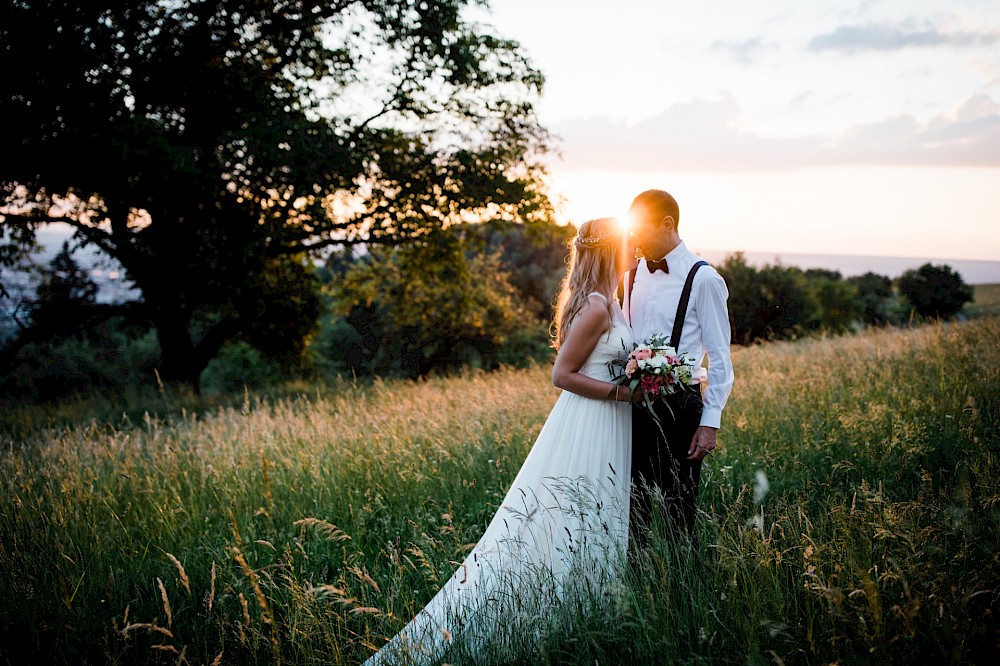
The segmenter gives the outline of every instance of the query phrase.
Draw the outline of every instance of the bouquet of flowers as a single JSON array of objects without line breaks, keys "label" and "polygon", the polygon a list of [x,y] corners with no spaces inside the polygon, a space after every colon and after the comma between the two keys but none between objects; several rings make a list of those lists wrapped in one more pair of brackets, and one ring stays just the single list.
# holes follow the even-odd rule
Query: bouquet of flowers
[{"label": "bouquet of flowers", "polygon": [[610,367],[616,384],[629,387],[632,392],[641,391],[642,397],[642,404],[655,418],[654,403],[658,401],[665,401],[666,396],[690,389],[696,360],[693,356],[687,353],[679,353],[670,345],[665,335],[654,334],[642,344],[634,345],[634,349],[625,358],[613,361],[608,365],[620,367],[622,372],[616,373],[614,367]]}]

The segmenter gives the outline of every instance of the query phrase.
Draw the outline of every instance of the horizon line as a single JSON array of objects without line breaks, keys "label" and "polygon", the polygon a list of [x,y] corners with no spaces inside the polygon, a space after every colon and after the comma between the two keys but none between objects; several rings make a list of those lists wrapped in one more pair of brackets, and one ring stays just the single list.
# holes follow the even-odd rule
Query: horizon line
[{"label": "horizon line", "polygon": [[698,250],[704,252],[733,254],[740,252],[747,254],[769,254],[826,257],[856,257],[870,259],[932,260],[939,261],[955,261],[989,263],[1000,264],[1000,258],[990,259],[918,255],[898,255],[854,253],[850,254],[831,252],[816,252],[792,250],[773,250],[725,249],[703,247]]}]

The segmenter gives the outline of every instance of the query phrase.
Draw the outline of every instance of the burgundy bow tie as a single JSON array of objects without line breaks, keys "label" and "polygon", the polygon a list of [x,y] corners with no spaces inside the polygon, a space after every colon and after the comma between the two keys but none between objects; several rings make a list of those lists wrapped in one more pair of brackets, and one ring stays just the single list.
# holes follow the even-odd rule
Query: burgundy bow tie
[{"label": "burgundy bow tie", "polygon": [[646,260],[647,270],[652,274],[659,270],[664,272],[665,274],[669,274],[668,266],[666,260],[653,261]]}]

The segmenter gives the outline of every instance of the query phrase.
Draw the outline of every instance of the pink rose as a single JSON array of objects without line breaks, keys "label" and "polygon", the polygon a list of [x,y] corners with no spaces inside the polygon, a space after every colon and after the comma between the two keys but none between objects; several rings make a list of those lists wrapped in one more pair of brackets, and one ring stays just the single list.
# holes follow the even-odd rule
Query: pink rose
[{"label": "pink rose", "polygon": [[626,375],[630,378],[638,371],[638,364],[634,359],[630,359],[627,364],[625,370]]},{"label": "pink rose", "polygon": [[635,352],[635,356],[636,360],[646,360],[652,357],[652,351],[649,349],[641,349]]}]

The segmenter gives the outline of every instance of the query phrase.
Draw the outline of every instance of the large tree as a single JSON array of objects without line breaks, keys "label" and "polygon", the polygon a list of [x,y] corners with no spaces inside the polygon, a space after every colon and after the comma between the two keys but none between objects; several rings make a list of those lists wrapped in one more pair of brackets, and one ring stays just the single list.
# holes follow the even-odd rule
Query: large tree
[{"label": "large tree", "polygon": [[471,19],[483,3],[472,0],[199,0],[8,0],[0,17],[0,60],[7,89],[0,102],[6,128],[0,139],[1,261],[10,265],[28,248],[39,225],[59,221],[72,225],[78,238],[117,259],[142,294],[142,313],[158,330],[164,380],[196,384],[200,372],[224,342],[238,336],[250,337],[270,314],[264,309],[276,280],[306,286],[304,255],[338,244],[403,242],[465,220],[550,218],[539,159],[548,141],[532,110],[543,79],[512,43]]}]

